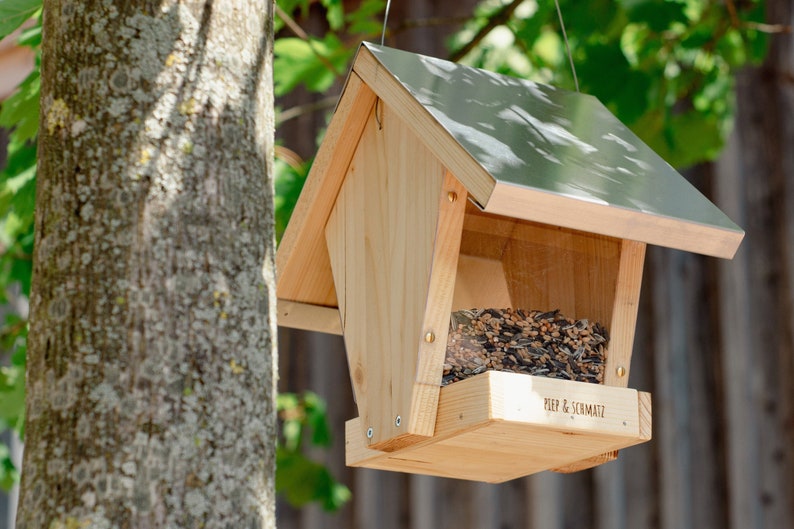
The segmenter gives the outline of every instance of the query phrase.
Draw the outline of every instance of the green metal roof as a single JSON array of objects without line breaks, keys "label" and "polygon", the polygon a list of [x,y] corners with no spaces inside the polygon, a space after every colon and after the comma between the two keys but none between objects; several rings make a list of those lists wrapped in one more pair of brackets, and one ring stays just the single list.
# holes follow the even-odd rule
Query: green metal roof
[{"label": "green metal roof", "polygon": [[612,114],[594,97],[408,52],[365,43],[363,47],[370,51],[376,59],[477,162],[499,183],[640,213],[728,231],[737,246],[743,234],[742,230]]}]

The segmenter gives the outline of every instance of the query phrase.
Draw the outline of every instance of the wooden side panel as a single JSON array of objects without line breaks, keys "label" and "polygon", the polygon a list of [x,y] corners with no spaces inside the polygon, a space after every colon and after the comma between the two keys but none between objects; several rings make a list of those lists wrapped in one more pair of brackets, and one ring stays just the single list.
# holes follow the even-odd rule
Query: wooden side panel
[{"label": "wooden side panel", "polygon": [[[367,369],[366,357],[355,353],[366,346],[367,332],[366,326],[355,322],[356,318],[364,317],[367,302],[365,286],[362,280],[366,274],[365,243],[361,230],[366,224],[364,208],[360,206],[366,199],[365,180],[361,178],[351,178],[356,163],[354,159],[345,182],[340,191],[325,228],[326,241],[337,294],[339,317],[345,340],[349,372],[353,388],[354,398],[359,405],[362,401],[362,396],[368,393],[371,382],[369,377],[365,376]],[[346,325],[349,320],[353,320],[351,326]]]},{"label": "wooden side panel", "polygon": [[[366,122],[376,99],[374,94],[355,73],[351,73],[344,91],[293,213],[277,252],[277,294],[279,299],[335,307],[337,303],[323,230]],[[301,328],[314,329],[312,319],[293,321],[293,325]]]},{"label": "wooden side panel", "polygon": [[465,186],[472,195],[482,204],[486,203],[494,187],[494,179],[432,116],[406,89],[403,85],[381,66],[369,50],[363,47],[359,51],[353,69],[381,99],[396,110],[419,139],[423,142],[427,149],[435,153],[444,164]]},{"label": "wooden side panel", "polygon": [[461,245],[461,254],[497,260],[501,260],[508,241],[513,233],[516,222],[513,218],[497,216],[483,212],[469,200],[467,204],[463,238]]},{"label": "wooden side panel", "polygon": [[512,236],[505,249],[503,260],[504,270],[514,307],[519,308],[543,310],[560,309],[567,317],[586,318],[608,326],[611,320],[614,292],[620,255],[620,240],[598,235],[579,232],[557,227],[521,222],[516,224]]},{"label": "wooden side panel", "polygon": [[347,352],[363,430],[373,429],[370,444],[385,450],[396,448],[416,434],[427,435],[428,429],[421,420],[412,418],[412,402],[419,347],[424,333],[422,317],[425,313],[444,168],[424,146],[391,108],[380,102],[377,121],[373,110],[352,161],[326,230],[327,242],[336,281]]},{"label": "wooden side panel", "polygon": [[[609,325],[610,339],[605,370],[604,384],[612,386],[627,387],[628,383],[639,301],[646,243],[624,240],[620,244],[620,257],[616,285],[614,289],[614,303],[611,320]],[[617,458],[617,450],[569,465],[555,471],[568,473],[586,469]],[[640,405],[650,409],[650,394],[640,393]],[[650,422],[642,425],[644,438],[650,439],[651,426]]]},{"label": "wooden side panel", "polygon": [[610,337],[604,384],[626,387],[628,383],[639,301],[646,245],[641,242],[622,240],[620,255],[620,261],[614,297],[614,306],[609,327]]},{"label": "wooden side panel", "polygon": [[498,308],[506,308],[511,306],[510,297],[501,261],[460,254],[459,259],[457,277],[454,294],[452,310],[457,310],[487,307]]}]

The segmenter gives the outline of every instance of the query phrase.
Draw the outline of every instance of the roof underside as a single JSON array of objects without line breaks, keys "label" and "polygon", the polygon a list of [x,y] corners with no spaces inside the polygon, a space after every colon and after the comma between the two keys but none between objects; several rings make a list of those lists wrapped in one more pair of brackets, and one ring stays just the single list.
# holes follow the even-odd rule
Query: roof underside
[{"label": "roof underside", "polygon": [[[670,229],[690,229],[705,236],[725,239],[714,248],[683,248],[724,257],[732,257],[743,235],[741,229],[614,116],[594,97],[407,52],[364,43],[364,47],[475,161],[491,175],[496,184],[537,199],[545,196],[555,204],[574,206],[579,201],[588,215],[610,212],[616,216],[609,235],[637,239],[631,220],[636,218],[640,222],[655,222]],[[646,242],[681,248],[673,233],[668,242],[663,234]],[[559,218],[533,218],[538,221],[560,224]],[[494,210],[481,200],[486,211]]]}]

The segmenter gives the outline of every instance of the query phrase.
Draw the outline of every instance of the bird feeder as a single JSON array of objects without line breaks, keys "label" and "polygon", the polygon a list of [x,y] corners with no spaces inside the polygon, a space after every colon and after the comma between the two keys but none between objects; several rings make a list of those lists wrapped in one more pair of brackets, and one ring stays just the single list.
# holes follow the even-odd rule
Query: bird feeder
[{"label": "bird feeder", "polygon": [[[347,465],[492,482],[500,482],[544,470],[575,471],[613,459],[618,450],[651,439],[651,395],[627,388],[646,244],[652,244],[731,259],[744,233],[593,97],[411,53],[365,43],[361,47],[277,254],[279,324],[286,326],[343,334],[359,416],[346,423]],[[493,370],[441,387],[451,312],[474,307],[558,310],[573,318],[599,321],[608,328],[610,339],[602,383],[588,383]]]}]

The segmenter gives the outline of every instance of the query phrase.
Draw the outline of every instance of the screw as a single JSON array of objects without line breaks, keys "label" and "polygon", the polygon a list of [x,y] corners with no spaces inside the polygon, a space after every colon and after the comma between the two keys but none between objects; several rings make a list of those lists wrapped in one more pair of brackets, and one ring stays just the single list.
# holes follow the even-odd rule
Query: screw
[{"label": "screw", "polygon": [[373,437],[373,429],[371,426],[367,431],[367,438],[370,439]]},{"label": "screw", "polygon": [[397,415],[395,421],[395,426],[398,427],[401,425],[401,416],[399,415]]},{"label": "screw", "polygon": [[435,336],[433,332],[431,331],[429,331],[425,334],[424,339],[427,343],[433,343],[435,339]]},{"label": "screw", "polygon": [[616,373],[618,377],[624,377],[626,374],[626,369],[622,366],[620,366],[616,368]]},{"label": "screw", "polygon": [[457,193],[453,191],[449,191],[448,194],[448,200],[450,203],[454,203],[457,199]]}]

